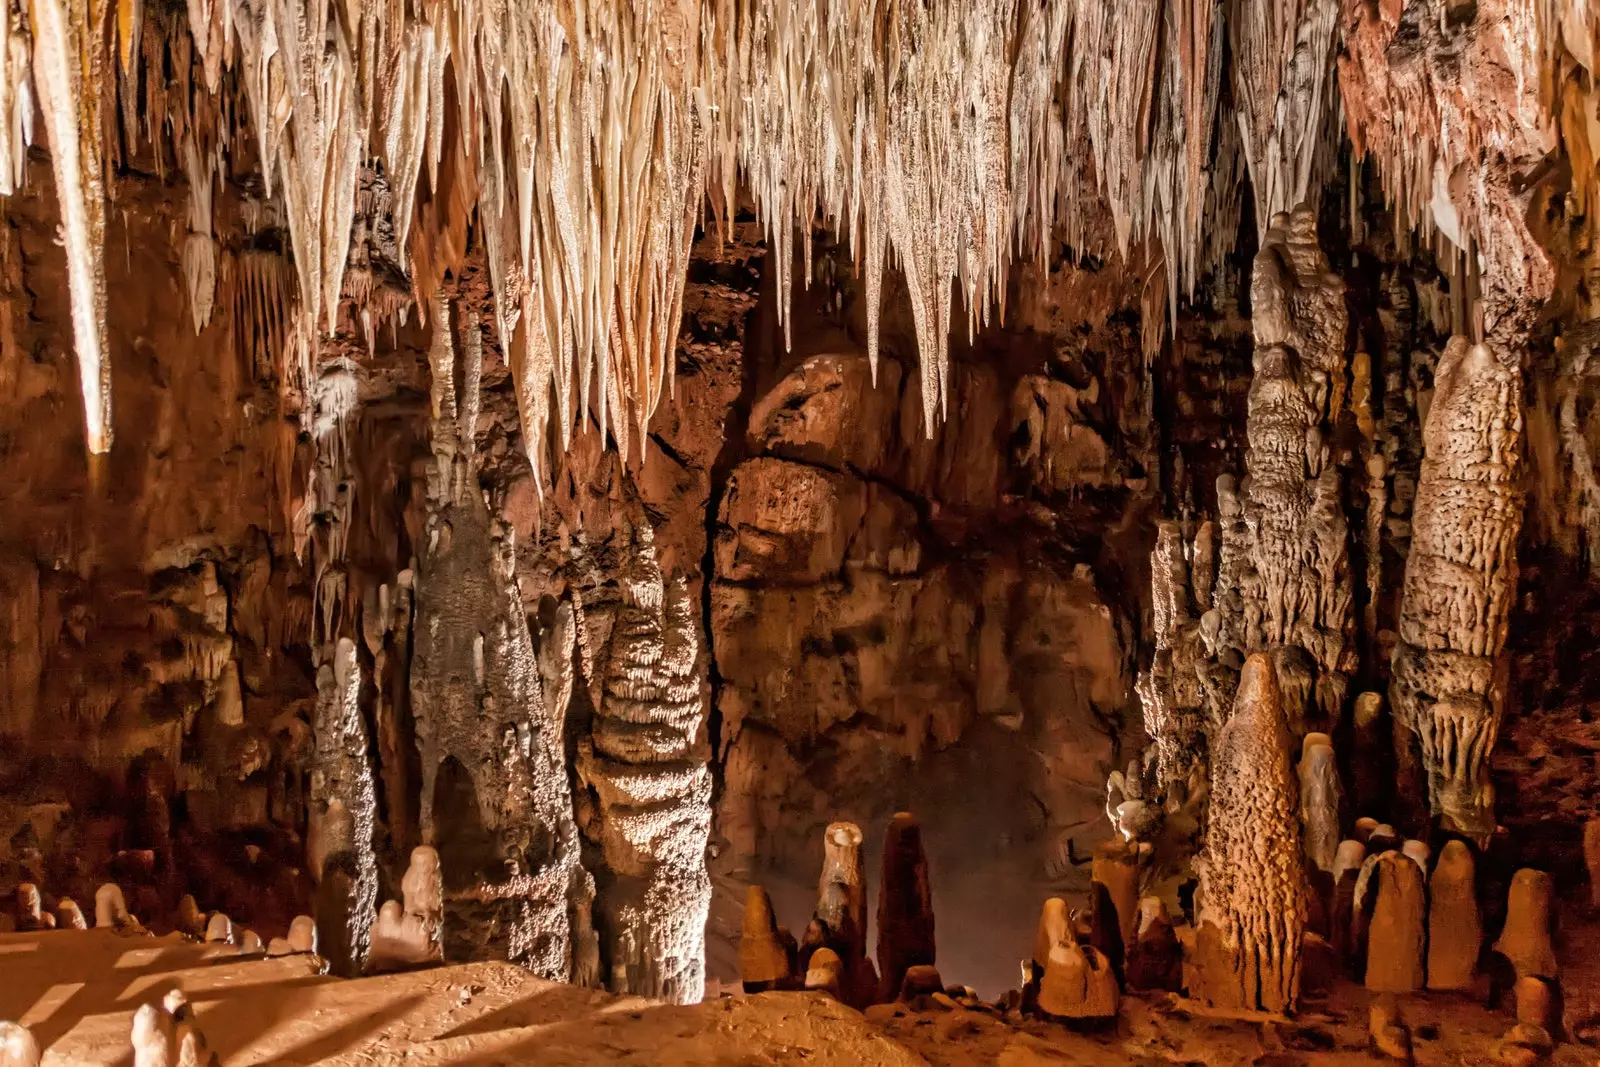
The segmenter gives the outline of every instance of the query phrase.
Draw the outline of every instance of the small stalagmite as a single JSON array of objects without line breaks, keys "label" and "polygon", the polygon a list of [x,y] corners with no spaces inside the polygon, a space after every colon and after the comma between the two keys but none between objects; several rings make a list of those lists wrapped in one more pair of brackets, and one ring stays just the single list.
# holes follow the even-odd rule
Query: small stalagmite
[{"label": "small stalagmite", "polygon": [[834,950],[824,946],[817,949],[812,953],[804,980],[804,987],[808,990],[816,990],[826,992],[838,999],[841,995],[844,970],[843,961]]},{"label": "small stalagmite", "polygon": [[1369,1009],[1369,1035],[1372,1046],[1380,1053],[1392,1059],[1411,1062],[1411,1035],[1401,1016],[1398,1005],[1392,995],[1385,994],[1375,998]]},{"label": "small stalagmite", "polygon": [[856,960],[865,957],[866,935],[865,877],[862,830],[854,823],[836,822],[827,827],[824,837],[824,857],[819,882],[817,916],[827,926],[830,942],[839,946],[840,957],[849,968]]},{"label": "small stalagmite", "polygon": [[1048,959],[1051,947],[1059,941],[1072,937],[1072,928],[1069,910],[1064,900],[1060,898],[1048,898],[1044,904],[1038,924],[1031,959],[1041,969]]},{"label": "small stalagmite", "polygon": [[1470,848],[1461,840],[1451,840],[1442,849],[1430,881],[1427,977],[1427,987],[1432,990],[1461,990],[1471,987],[1482,938],[1475,888],[1475,862]]},{"label": "small stalagmite", "polygon": [[1506,918],[1502,933],[1493,948],[1513,965],[1518,978],[1534,976],[1553,980],[1559,974],[1551,933],[1551,879],[1546,872],[1525,868],[1515,873],[1509,892]]},{"label": "small stalagmite", "polygon": [[265,949],[260,935],[254,931],[245,929],[239,937],[239,949],[241,955],[264,955]]},{"label": "small stalagmite", "polygon": [[1352,805],[1357,810],[1371,810],[1381,804],[1385,797],[1384,768],[1385,754],[1391,744],[1390,731],[1383,720],[1383,696],[1371,691],[1359,694],[1355,699],[1353,716]]},{"label": "small stalagmite", "polygon": [[402,879],[402,901],[389,900],[381,907],[371,930],[371,949],[367,965],[369,971],[391,970],[443,961],[442,937],[443,891],[437,849],[425,844],[413,849],[408,868]]},{"label": "small stalagmite", "polygon": [[1424,961],[1424,933],[1427,903],[1422,875],[1415,863],[1400,853],[1390,851],[1380,857],[1375,869],[1376,900],[1368,930],[1368,946],[1365,984],[1368,989],[1379,992],[1408,993],[1422,988],[1425,982]]},{"label": "small stalagmite", "polygon": [[1358,878],[1366,859],[1366,848],[1359,840],[1347,839],[1339,844],[1332,874],[1333,881],[1330,908],[1330,944],[1339,959],[1349,961],[1353,954],[1354,898]]},{"label": "small stalagmite", "polygon": [[88,924],[80,906],[72,898],[63,898],[57,902],[56,910],[57,928],[62,929],[83,930],[88,928]]},{"label": "small stalagmite", "polygon": [[121,888],[114,883],[105,883],[96,891],[95,902],[95,927],[100,928],[119,928],[129,925],[131,920]]},{"label": "small stalagmite", "polygon": [[54,924],[47,922],[42,906],[42,897],[36,884],[25,882],[18,885],[15,892],[17,930],[22,931],[31,931],[43,929]]},{"label": "small stalagmite", "polygon": [[283,937],[274,937],[269,940],[266,947],[266,956],[271,957],[279,957],[294,954],[295,950],[287,938]]},{"label": "small stalagmite", "polygon": [[1297,770],[1300,787],[1300,815],[1305,853],[1309,861],[1318,869],[1331,875],[1340,839],[1340,812],[1342,795],[1334,749],[1328,734],[1314,732],[1306,734]]},{"label": "small stalagmite", "polygon": [[1094,850],[1091,868],[1092,903],[1091,908],[1092,943],[1119,966],[1123,962],[1127,948],[1132,946],[1137,935],[1139,920],[1139,871],[1137,846],[1114,839],[1100,843]]},{"label": "small stalagmite", "polygon": [[28,1028],[12,1022],[0,1022],[0,1067],[39,1067],[41,1060],[41,1051],[32,1033]]},{"label": "small stalagmite", "polygon": [[1528,976],[1519,978],[1514,985],[1515,1010],[1518,1023],[1539,1028],[1547,1031],[1551,1028],[1554,1000],[1551,987],[1545,980],[1537,977]]},{"label": "small stalagmite", "polygon": [[879,892],[877,954],[880,983],[877,997],[881,1001],[891,1000],[900,987],[906,970],[914,965],[936,965],[935,919],[933,914],[928,862],[923,848],[920,827],[911,813],[901,812],[894,815],[886,832]]},{"label": "small stalagmite", "polygon": [[791,964],[788,953],[782,943],[769,895],[763,886],[751,884],[747,889],[739,951],[740,976],[746,992],[757,992],[772,988],[789,978]]},{"label": "small stalagmite", "polygon": [[209,943],[233,943],[233,928],[230,918],[222,912],[214,912],[209,918],[206,924],[204,940]]},{"label": "small stalagmite", "polygon": [[1205,849],[1197,860],[1200,880],[1197,896],[1197,959],[1201,997],[1217,1007],[1278,1012],[1292,1010],[1298,998],[1300,955],[1308,908],[1293,771],[1289,762],[1290,741],[1272,657],[1261,653],[1250,655],[1243,669],[1232,716],[1219,733],[1213,753],[1213,780]]},{"label": "small stalagmite", "polygon": [[1356,820],[1354,826],[1354,838],[1363,845],[1368,845],[1371,837],[1380,825],[1376,819],[1369,816],[1363,816]]},{"label": "small stalagmite", "polygon": [[1415,862],[1426,878],[1432,851],[1425,842],[1414,839],[1408,839],[1401,845],[1401,853]]},{"label": "small stalagmite", "polygon": [[310,916],[298,915],[291,922],[287,939],[293,953],[315,953],[318,949],[318,939],[315,921]]},{"label": "small stalagmite", "polygon": [[1081,946],[1068,938],[1052,945],[1040,985],[1038,1007],[1049,1015],[1081,1019],[1101,1019],[1115,1017],[1120,1003],[1120,992],[1109,958],[1092,946]]},{"label": "small stalagmite", "polygon": [[194,896],[186,894],[179,901],[177,912],[177,923],[179,931],[196,938],[204,938],[207,920],[204,912],[200,909]]},{"label": "small stalagmite", "polygon": [[1125,974],[1128,988],[1138,990],[1159,990],[1177,992],[1182,986],[1182,948],[1165,904],[1159,897],[1147,896],[1141,899],[1139,929],[1126,961]]}]

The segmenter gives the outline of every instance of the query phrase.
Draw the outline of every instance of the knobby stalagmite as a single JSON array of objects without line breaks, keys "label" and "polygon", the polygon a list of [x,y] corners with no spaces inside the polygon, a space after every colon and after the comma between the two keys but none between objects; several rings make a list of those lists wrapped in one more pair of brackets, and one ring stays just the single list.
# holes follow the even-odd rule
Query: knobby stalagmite
[{"label": "knobby stalagmite", "polygon": [[1516,586],[1516,542],[1522,519],[1521,462],[1522,376],[1511,354],[1456,337],[1448,345],[1435,376],[1435,394],[1424,432],[1426,448],[1414,511],[1412,544],[1406,567],[1390,693],[1403,800],[1410,775],[1425,774],[1428,804],[1446,827],[1483,840],[1495,830],[1494,795],[1487,760],[1498,735],[1505,697],[1502,658]]},{"label": "knobby stalagmite", "polygon": [[1308,914],[1288,731],[1271,657],[1258,652],[1245,662],[1232,718],[1221,731],[1213,758],[1213,786],[1205,848],[1198,860],[1197,918],[1202,996],[1219,1006],[1281,1012],[1294,1008],[1299,992],[1300,946]]},{"label": "knobby stalagmite", "polygon": [[579,743],[578,779],[593,802],[579,805],[584,835],[598,847],[606,864],[597,884],[596,917],[612,989],[684,1003],[699,1002],[704,988],[705,928],[712,890],[704,856],[711,822],[709,748],[703,737],[704,713],[696,612],[684,580],[664,581],[648,522],[636,526],[630,560],[621,575],[622,605],[614,624],[600,702],[591,736]]},{"label": "knobby stalagmite", "polygon": [[[513,530],[491,515],[478,485],[472,427],[462,433],[455,387],[455,344],[448,300],[441,294],[434,302],[432,350],[432,466],[428,472],[428,514],[415,582],[415,641],[410,689],[421,761],[421,830],[423,842],[438,847],[445,889],[444,944],[446,958],[502,958],[521,963],[547,979],[567,979],[585,946],[574,944],[574,930],[586,930],[589,876],[582,866],[562,741],[565,713],[542,680],[540,653],[572,646],[559,627],[536,650],[515,578]],[[482,348],[476,316],[466,317],[465,410],[476,410]],[[570,657],[553,661],[570,676]]]}]

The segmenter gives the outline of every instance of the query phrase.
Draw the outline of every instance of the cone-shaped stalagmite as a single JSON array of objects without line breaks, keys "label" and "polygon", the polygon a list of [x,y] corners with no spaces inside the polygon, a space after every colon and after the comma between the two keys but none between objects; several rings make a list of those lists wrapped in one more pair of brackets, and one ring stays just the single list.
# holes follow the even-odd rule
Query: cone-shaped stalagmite
[{"label": "cone-shaped stalagmite", "polygon": [[1481,945],[1481,930],[1475,891],[1475,863],[1470,848],[1462,841],[1454,840],[1444,845],[1430,880],[1427,981],[1428,988],[1434,990],[1460,990],[1470,988]]},{"label": "cone-shaped stalagmite", "polygon": [[1038,992],[1038,1007],[1048,1014],[1070,1018],[1108,1018],[1116,1014],[1120,998],[1120,991],[1109,959],[1095,947],[1078,945],[1064,902],[1056,897],[1046,902],[1038,925],[1035,942],[1036,972],[1041,974]]},{"label": "cone-shaped stalagmite", "polygon": [[917,821],[910,813],[900,812],[893,817],[886,833],[879,893],[877,940],[877,956],[880,976],[879,1001],[892,1000],[899,989],[906,970],[911,966],[936,964],[935,927],[928,866]]},{"label": "cone-shaped stalagmite", "polygon": [[1376,900],[1368,930],[1368,945],[1365,983],[1368,989],[1379,992],[1405,993],[1421,989],[1425,981],[1423,949],[1427,906],[1423,878],[1420,869],[1411,859],[1394,851],[1379,857],[1373,876],[1376,883]]},{"label": "cone-shaped stalagmite", "polygon": [[750,885],[747,890],[739,951],[740,978],[747,992],[756,992],[789,978],[790,964],[787,952],[782,944],[770,898],[766,890],[761,885]]},{"label": "cone-shaped stalagmite", "polygon": [[1505,925],[1493,948],[1513,965],[1518,978],[1535,977],[1554,979],[1559,974],[1551,934],[1551,880],[1546,872],[1525,868],[1515,873],[1509,892]]},{"label": "cone-shaped stalagmite", "polygon": [[1282,1011],[1293,1008],[1298,995],[1300,946],[1308,909],[1289,743],[1272,659],[1256,653],[1245,662],[1232,718],[1220,732],[1213,757],[1213,786],[1205,848],[1199,861],[1200,884],[1196,899],[1201,996],[1220,1007]]}]

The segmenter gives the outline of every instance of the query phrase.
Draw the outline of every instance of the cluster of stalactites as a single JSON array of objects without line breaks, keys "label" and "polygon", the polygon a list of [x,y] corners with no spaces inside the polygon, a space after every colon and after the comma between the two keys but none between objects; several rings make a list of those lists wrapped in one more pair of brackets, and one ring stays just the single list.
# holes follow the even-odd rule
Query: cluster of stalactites
[{"label": "cluster of stalactites", "polygon": [[[530,457],[539,465],[552,427],[563,444],[589,416],[626,452],[670,384],[687,262],[707,178],[729,212],[742,174],[772,235],[786,298],[794,233],[822,215],[851,241],[866,279],[869,350],[876,356],[882,281],[891,251],[907,279],[920,352],[926,424],[930,432],[944,405],[948,334],[959,298],[971,331],[1003,307],[1008,265],[1017,254],[1045,262],[1059,234],[1084,249],[1101,196],[1110,204],[1118,244],[1166,267],[1173,299],[1225,250],[1205,220],[1237,218],[1237,159],[1246,160],[1269,210],[1307,193],[1328,105],[1329,0],[1266,15],[1236,14],[1213,0],[1066,0],[896,4],[881,0],[542,0],[519,4],[389,0],[340,5],[325,0],[191,0],[187,8],[196,94],[241,92],[266,193],[282,201],[299,295],[283,342],[290,386],[309,384],[320,334],[337,328],[361,169],[379,161],[391,187],[400,259],[430,260],[418,298],[435,283],[433,258],[407,248],[417,204],[434,196],[476,207],[494,286],[496,326],[517,384]],[[91,449],[110,448],[109,377],[105,362],[103,153],[99,109],[115,97],[113,52],[137,85],[140,4],[107,0],[50,0],[23,11],[12,3],[0,34],[0,191],[20,181],[36,90],[56,157]],[[218,267],[207,193],[198,193],[184,260],[197,327],[208,320]],[[207,184],[227,151],[228,130],[209,141],[173,126],[187,171]],[[459,151],[458,190],[440,189],[444,153]],[[1230,76],[1239,114],[1217,114]]]}]

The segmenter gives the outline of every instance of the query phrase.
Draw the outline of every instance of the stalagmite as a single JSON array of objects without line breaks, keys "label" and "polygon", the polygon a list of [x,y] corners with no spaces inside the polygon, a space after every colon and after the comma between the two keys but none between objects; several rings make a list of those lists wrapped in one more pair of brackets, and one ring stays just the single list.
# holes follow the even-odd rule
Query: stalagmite
[{"label": "stalagmite", "polygon": [[1431,851],[1426,843],[1412,838],[1402,842],[1401,853],[1415,862],[1426,878],[1431,856]]},{"label": "stalagmite", "polygon": [[250,956],[265,954],[265,949],[260,935],[254,931],[246,929],[241,934],[238,941],[240,954]]},{"label": "stalagmite", "polygon": [[368,970],[388,970],[440,962],[444,957],[441,937],[443,902],[443,889],[437,852],[433,847],[424,845],[413,849],[401,886],[403,901],[388,900],[380,909],[371,931],[372,948],[368,964]]},{"label": "stalagmite", "polygon": [[360,703],[362,677],[354,641],[341,637],[332,651],[332,661],[321,664],[317,677],[318,695],[313,731],[315,750],[311,784],[311,818],[322,856],[316,903],[316,928],[322,955],[329,960],[335,972],[347,978],[362,973],[370,948],[370,930],[376,916],[378,877],[375,850],[377,810],[375,784],[368,758],[369,742]]},{"label": "stalagmite", "polygon": [[1127,948],[1133,946],[1138,928],[1138,906],[1140,895],[1140,874],[1137,848],[1114,840],[1102,843],[1095,848],[1091,866],[1091,920],[1093,931],[1093,944],[1118,965],[1122,964]]},{"label": "stalagmite", "polygon": [[1376,810],[1387,797],[1385,777],[1385,757],[1392,745],[1390,731],[1383,722],[1383,697],[1376,692],[1363,692],[1355,698],[1353,710],[1353,748],[1351,762],[1352,788],[1352,807],[1356,810]]},{"label": "stalagmite", "polygon": [[758,992],[772,987],[790,977],[791,961],[780,940],[779,931],[769,895],[763,887],[754,884],[748,887],[738,951],[741,980],[746,992]]},{"label": "stalagmite", "polygon": [[1354,936],[1356,885],[1367,857],[1365,845],[1355,840],[1345,840],[1339,844],[1332,873],[1329,912],[1330,944],[1337,958],[1347,961],[1354,957],[1357,946]]},{"label": "stalagmite", "polygon": [[1250,557],[1256,581],[1244,583],[1243,651],[1288,645],[1303,649],[1316,664],[1315,693],[1318,722],[1299,724],[1292,715],[1288,726],[1298,737],[1309,728],[1331,732],[1340,722],[1348,679],[1356,664],[1348,529],[1340,501],[1339,475],[1325,443],[1344,406],[1346,312],[1343,283],[1333,274],[1318,242],[1314,211],[1302,208],[1272,217],[1255,260],[1251,286],[1255,356],[1249,399],[1245,518],[1252,542]]},{"label": "stalagmite", "polygon": [[1515,873],[1509,892],[1505,924],[1493,950],[1510,962],[1519,978],[1534,977],[1553,979],[1559,975],[1551,934],[1551,909],[1552,885],[1549,875],[1541,871],[1524,868]]},{"label": "stalagmite", "polygon": [[1139,926],[1136,938],[1129,951],[1125,969],[1127,984],[1130,989],[1177,991],[1182,987],[1183,951],[1176,932],[1165,905],[1159,898],[1146,896],[1140,900]]},{"label": "stalagmite", "polygon": [[[420,829],[423,843],[438,847],[444,882],[444,947],[446,958],[508,958],[551,980],[567,980],[585,947],[574,943],[575,932],[588,929],[589,877],[579,862],[580,845],[565,765],[563,734],[566,708],[552,706],[541,678],[540,663],[516,582],[514,531],[490,514],[477,484],[477,458],[461,434],[455,385],[455,350],[448,299],[442,294],[435,299],[431,317],[432,449],[435,461],[428,471],[426,524],[416,576],[410,693],[421,760]],[[559,632],[546,639],[561,644]]]},{"label": "stalagmite", "polygon": [[1496,681],[1516,587],[1516,543],[1521,524],[1522,496],[1519,486],[1522,420],[1521,373],[1514,359],[1456,336],[1449,343],[1435,375],[1435,396],[1425,427],[1426,452],[1414,510],[1412,546],[1406,567],[1391,688],[1402,783],[1420,758],[1432,811],[1448,828],[1483,840],[1494,831],[1494,796],[1487,769],[1503,709],[1503,684]]},{"label": "stalagmite", "polygon": [[1306,856],[1320,870],[1332,875],[1340,840],[1341,787],[1331,741],[1326,733],[1309,733],[1304,739],[1301,758],[1298,768],[1301,825]]},{"label": "stalagmite", "polygon": [[177,928],[191,937],[203,938],[206,930],[206,915],[199,907],[193,895],[187,893],[180,899],[177,910]]},{"label": "stalagmite", "polygon": [[61,929],[82,930],[88,928],[87,922],[80,906],[70,898],[62,898],[57,904],[56,910],[57,928]]},{"label": "stalagmite", "polygon": [[880,981],[878,1001],[889,1001],[900,987],[905,971],[911,966],[936,964],[935,923],[927,858],[923,850],[920,826],[912,814],[902,811],[893,816],[885,834],[877,916],[877,956]]},{"label": "stalagmite", "polygon": [[837,998],[841,996],[844,966],[838,954],[824,945],[813,952],[809,961],[803,984],[805,989],[824,991]]},{"label": "stalagmite", "polygon": [[1039,1009],[1052,1015],[1070,1018],[1110,1018],[1116,1016],[1120,1000],[1120,991],[1109,959],[1095,947],[1078,945],[1074,939],[1065,938],[1052,945],[1045,964],[1039,992]]},{"label": "stalagmite", "polygon": [[209,917],[205,930],[204,938],[205,942],[232,944],[234,940],[233,926],[228,916],[220,912],[216,912]]},{"label": "stalagmite", "polygon": [[1276,677],[1269,656],[1255,653],[1245,663],[1232,718],[1221,731],[1213,758],[1213,790],[1204,852],[1197,863],[1201,882],[1196,897],[1200,971],[1204,998],[1219,1006],[1280,1012],[1292,1009],[1298,996],[1300,943],[1307,915],[1299,827],[1294,808],[1294,782],[1288,756],[1289,743]]},{"label": "stalagmite", "polygon": [[1522,1024],[1547,1030],[1551,1027],[1552,1019],[1553,996],[1549,984],[1542,978],[1528,976],[1517,979],[1513,989],[1517,1021]]},{"label": "stalagmite", "polygon": [[106,883],[98,888],[95,898],[95,928],[121,928],[131,925],[134,921],[128,912],[123,892],[119,886],[114,883]]},{"label": "stalagmite", "polygon": [[595,714],[592,737],[579,743],[578,780],[593,797],[593,813],[582,818],[584,834],[600,847],[608,869],[597,876],[597,915],[604,925],[611,989],[686,1003],[699,1002],[704,984],[704,930],[712,893],[704,856],[711,822],[709,752],[701,736],[704,720],[696,614],[685,581],[666,582],[657,561],[653,533],[647,521],[637,526],[631,556],[619,579],[623,602],[612,629],[601,700]]},{"label": "stalagmite", "polygon": [[1427,904],[1423,876],[1415,863],[1399,853],[1387,852],[1380,858],[1375,870],[1376,900],[1368,929],[1368,943],[1365,985],[1370,991],[1406,993],[1421,989],[1425,983],[1424,951]]},{"label": "stalagmite", "polygon": [[41,896],[37,885],[29,882],[19,883],[15,890],[16,924],[19,931],[31,931],[46,928]]},{"label": "stalagmite", "polygon": [[1433,990],[1457,990],[1470,988],[1481,946],[1481,929],[1476,896],[1475,863],[1469,846],[1459,840],[1449,842],[1443,847],[1429,883],[1427,986]]},{"label": "stalagmite", "polygon": [[874,995],[876,982],[865,982],[868,965],[866,958],[867,928],[865,863],[862,830],[853,823],[837,822],[829,825],[823,834],[824,856],[819,880],[816,919],[823,925],[826,942],[838,952],[844,967],[845,999],[853,1001]]},{"label": "stalagmite", "polygon": [[286,940],[292,952],[299,953],[316,953],[319,948],[318,926],[310,916],[301,915],[295,917],[291,922]]},{"label": "stalagmite", "polygon": [[42,1055],[36,1039],[28,1028],[12,1022],[0,1022],[0,1067],[40,1067]]}]

